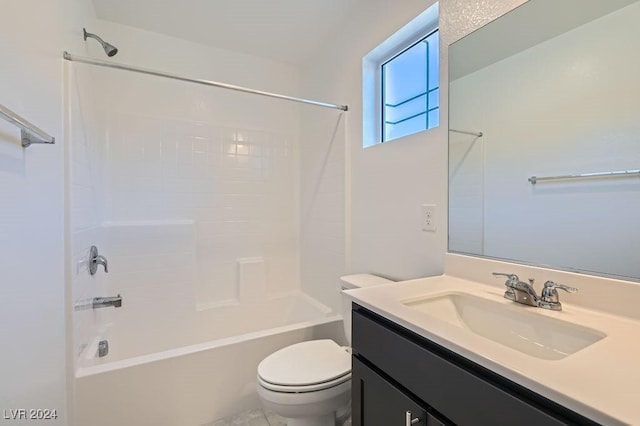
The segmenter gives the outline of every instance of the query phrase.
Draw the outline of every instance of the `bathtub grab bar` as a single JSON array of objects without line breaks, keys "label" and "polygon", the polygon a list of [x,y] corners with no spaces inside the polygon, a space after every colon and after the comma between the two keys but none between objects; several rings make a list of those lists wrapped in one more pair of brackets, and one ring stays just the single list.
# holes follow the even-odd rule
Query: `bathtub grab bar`
[{"label": "bathtub grab bar", "polygon": [[22,117],[0,104],[0,117],[9,122],[15,125],[21,129],[21,138],[22,146],[26,148],[27,147],[34,143],[49,144],[54,144],[56,139],[45,132]]}]

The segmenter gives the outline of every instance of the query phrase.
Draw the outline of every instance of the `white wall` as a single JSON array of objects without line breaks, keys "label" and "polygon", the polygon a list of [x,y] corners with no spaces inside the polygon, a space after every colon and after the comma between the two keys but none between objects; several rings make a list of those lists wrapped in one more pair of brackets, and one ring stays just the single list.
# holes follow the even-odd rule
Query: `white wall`
[{"label": "white wall", "polygon": [[[307,96],[348,104],[350,108],[339,127],[336,137],[331,136],[330,129],[335,126],[338,118],[326,119],[324,133],[318,134],[316,126],[305,120],[302,128],[303,162],[317,163],[315,168],[303,172],[302,188],[331,188],[332,198],[326,193],[308,194],[302,211],[317,222],[303,230],[304,255],[319,262],[302,262],[304,286],[323,300],[337,300],[333,293],[340,273],[369,271],[396,279],[404,279],[437,274],[443,272],[443,258],[447,245],[447,130],[448,125],[447,52],[446,45],[520,4],[523,0],[472,1],[464,0],[444,0],[440,1],[441,59],[441,127],[366,149],[362,149],[362,57],[431,5],[432,1],[408,1],[372,0],[354,12],[321,48],[313,52],[303,70],[303,90]],[[437,233],[424,233],[420,227],[420,204],[437,204]],[[333,182],[340,166],[346,169],[344,185]],[[343,226],[345,238],[321,238],[319,230],[325,230],[328,236],[338,235]],[[322,169],[318,155],[328,160]],[[345,250],[344,261],[337,255]]]},{"label": "white wall", "polygon": [[[640,63],[631,45],[622,41],[640,39],[640,29],[634,24],[640,17],[640,5],[635,4],[459,79],[452,84],[453,124],[457,127],[483,131],[484,137],[475,142],[485,149],[484,157],[469,157],[461,161],[465,170],[485,169],[485,221],[472,223],[477,217],[467,214],[451,228],[457,240],[475,241],[484,233],[484,244],[467,247],[473,252],[500,258],[524,260],[531,263],[611,273],[639,278],[640,270],[633,257],[640,249],[640,230],[633,225],[640,201],[638,194],[640,184],[637,179],[614,179],[530,184],[527,180],[530,176],[548,176],[612,170],[638,169],[640,157],[637,147],[640,128],[637,118],[640,111],[635,94],[640,92],[640,83],[637,76]],[[468,180],[455,182],[456,193],[477,193]],[[460,210],[465,199],[452,200],[452,210]],[[462,250],[459,243],[453,249]]]},{"label": "white wall", "polygon": [[[3,201],[0,216],[0,299],[4,302],[0,314],[0,339],[3,343],[0,358],[0,409],[37,408],[57,409],[58,420],[46,420],[51,425],[70,424],[65,408],[67,385],[65,351],[67,347],[66,321],[70,315],[68,291],[65,286],[64,213],[65,200],[64,181],[64,151],[66,142],[63,123],[64,88],[62,50],[83,47],[81,29],[84,21],[93,15],[90,2],[79,0],[57,0],[44,2],[28,1],[4,1],[0,6],[0,54],[2,61],[0,68],[0,103],[15,111],[56,137],[56,145],[34,145],[26,150],[20,147],[19,130],[3,121],[0,122],[0,196]],[[32,424],[34,421],[6,421],[12,424]]]}]

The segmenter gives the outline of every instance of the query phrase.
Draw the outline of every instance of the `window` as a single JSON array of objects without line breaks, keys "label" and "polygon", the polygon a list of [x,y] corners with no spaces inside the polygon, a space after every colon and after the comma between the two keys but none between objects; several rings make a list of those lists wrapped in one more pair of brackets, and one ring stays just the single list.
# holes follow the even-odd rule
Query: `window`
[{"label": "window", "polygon": [[395,139],[439,126],[439,33],[438,29],[439,11],[439,3],[435,2],[425,10],[365,55],[362,60],[362,144],[364,148],[371,147]]},{"label": "window", "polygon": [[437,29],[410,46],[381,65],[381,88],[382,92],[381,113],[381,142],[387,141],[435,127],[439,126],[439,33]]}]

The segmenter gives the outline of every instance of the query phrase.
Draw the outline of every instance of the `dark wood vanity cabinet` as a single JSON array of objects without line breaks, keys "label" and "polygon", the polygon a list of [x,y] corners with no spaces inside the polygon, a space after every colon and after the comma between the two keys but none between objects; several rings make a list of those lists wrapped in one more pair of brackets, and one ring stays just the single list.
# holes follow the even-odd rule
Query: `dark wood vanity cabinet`
[{"label": "dark wood vanity cabinet", "polygon": [[406,411],[410,412],[415,425],[512,426],[598,425],[592,421],[481,366],[354,303],[352,316],[353,369],[352,374],[352,396],[353,426],[401,426],[410,424],[406,418]]},{"label": "dark wood vanity cabinet", "polygon": [[385,426],[406,424],[406,413],[409,412],[411,419],[419,419],[415,424],[433,426],[440,426],[446,424],[441,422],[428,410],[426,406],[418,402],[363,363],[354,356],[352,370],[353,384],[357,384],[353,389],[353,400],[359,402],[357,410],[353,410],[352,421],[353,425]]}]

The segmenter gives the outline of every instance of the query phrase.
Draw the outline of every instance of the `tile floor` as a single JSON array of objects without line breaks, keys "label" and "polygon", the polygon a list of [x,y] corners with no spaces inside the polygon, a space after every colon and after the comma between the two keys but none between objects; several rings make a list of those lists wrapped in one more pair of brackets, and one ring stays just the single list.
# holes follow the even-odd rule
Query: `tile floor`
[{"label": "tile floor", "polygon": [[287,426],[283,419],[271,412],[266,412],[261,409],[253,409],[236,415],[218,420],[202,426]]},{"label": "tile floor", "polygon": [[[286,422],[274,413],[266,410],[258,409],[253,409],[234,416],[225,418],[201,426],[286,426]],[[351,420],[349,418],[342,426],[351,426]]]}]

